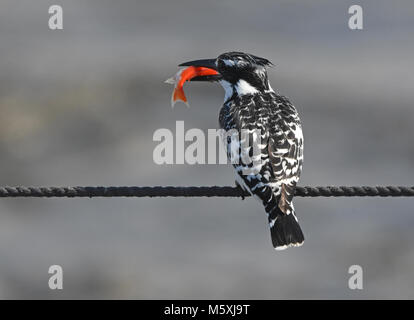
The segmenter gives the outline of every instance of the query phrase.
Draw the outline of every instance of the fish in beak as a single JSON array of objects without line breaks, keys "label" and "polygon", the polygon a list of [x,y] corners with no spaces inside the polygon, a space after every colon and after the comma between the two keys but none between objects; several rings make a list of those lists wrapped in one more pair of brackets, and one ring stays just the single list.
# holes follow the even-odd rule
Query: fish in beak
[{"label": "fish in beak", "polygon": [[171,104],[173,108],[177,101],[181,101],[189,107],[189,105],[183,89],[183,86],[186,81],[217,81],[221,78],[217,70],[215,59],[206,59],[204,60],[197,60],[184,63],[180,64],[179,67],[186,67],[186,68],[179,70],[176,75],[170,78],[165,81],[167,83],[174,84],[174,88],[171,100]]}]

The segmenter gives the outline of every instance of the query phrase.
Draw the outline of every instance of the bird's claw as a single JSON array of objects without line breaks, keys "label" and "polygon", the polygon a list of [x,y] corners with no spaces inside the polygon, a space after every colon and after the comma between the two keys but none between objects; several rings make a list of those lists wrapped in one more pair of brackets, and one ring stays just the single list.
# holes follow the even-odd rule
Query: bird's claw
[{"label": "bird's claw", "polygon": [[[235,180],[236,188],[237,188],[241,190],[243,194],[245,191],[240,185],[237,181],[236,182]],[[241,200],[245,200],[245,197],[242,193],[241,198]]]}]

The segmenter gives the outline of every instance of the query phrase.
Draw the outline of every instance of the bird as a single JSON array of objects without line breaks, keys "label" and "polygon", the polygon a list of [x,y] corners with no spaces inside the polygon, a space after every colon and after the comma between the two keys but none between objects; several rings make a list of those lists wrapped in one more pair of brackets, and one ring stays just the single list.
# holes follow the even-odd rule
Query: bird
[{"label": "bird", "polygon": [[225,93],[224,102],[219,113],[219,126],[226,131],[234,130],[242,136],[243,131],[251,134],[246,136],[249,142],[253,143],[258,151],[256,161],[245,162],[242,157],[248,155],[253,157],[251,144],[244,148],[241,140],[235,146],[229,136],[224,136],[224,143],[227,148],[227,155],[232,161],[236,174],[236,185],[249,193],[261,202],[266,212],[273,246],[277,250],[283,250],[287,248],[301,246],[304,241],[304,236],[295,213],[293,202],[296,186],[299,180],[303,165],[303,134],[301,121],[294,105],[284,96],[280,95],[273,90],[269,82],[267,69],[274,65],[267,59],[243,52],[232,51],[224,53],[213,59],[194,60],[180,64],[181,67],[202,67],[215,70],[216,74],[196,76],[190,81],[203,81],[218,82],[224,89]]}]

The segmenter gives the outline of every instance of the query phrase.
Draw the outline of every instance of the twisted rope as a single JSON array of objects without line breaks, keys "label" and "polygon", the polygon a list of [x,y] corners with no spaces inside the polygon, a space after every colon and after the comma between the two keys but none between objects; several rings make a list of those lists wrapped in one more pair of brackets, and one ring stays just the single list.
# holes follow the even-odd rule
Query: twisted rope
[{"label": "twisted rope", "polygon": [[[171,197],[247,197],[251,195],[237,187],[224,186],[224,187],[215,186],[207,187],[179,187],[165,186],[143,187],[83,187],[79,186],[75,187],[21,187],[0,187],[0,197],[71,197]],[[414,186],[329,186],[321,187],[323,186],[311,187],[307,186],[305,187],[297,187],[295,196],[300,197],[409,197],[414,196]]]}]

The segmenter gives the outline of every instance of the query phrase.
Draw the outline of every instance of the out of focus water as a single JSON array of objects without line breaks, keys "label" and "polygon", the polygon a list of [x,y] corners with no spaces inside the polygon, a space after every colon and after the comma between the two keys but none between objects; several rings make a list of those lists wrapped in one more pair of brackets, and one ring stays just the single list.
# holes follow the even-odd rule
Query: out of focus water
[{"label": "out of focus water", "polygon": [[[268,72],[274,89],[293,100],[301,115],[305,136],[305,165],[300,185],[412,185],[414,181],[414,146],[412,142],[414,114],[413,3],[409,1],[364,0],[364,31],[350,31],[347,26],[348,8],[354,1],[200,1],[62,1],[64,30],[50,31],[47,24],[50,1],[3,0],[0,5],[0,119],[1,185],[230,185],[235,182],[231,166],[189,165],[159,166],[152,161],[153,133],[158,128],[174,128],[176,120],[184,120],[186,128],[216,128],[219,108],[223,98],[222,89],[216,84],[194,83],[185,86],[191,109],[179,104],[173,111],[170,107],[171,87],[162,82],[176,72],[178,63],[193,59],[214,57],[225,51],[240,50],[268,58],[277,66]],[[253,199],[4,199],[0,201],[0,298],[212,298],[414,298],[414,250],[411,244],[414,224],[414,199],[357,199],[296,199],[295,206],[307,240],[303,247],[280,252],[273,251],[263,208]],[[64,272],[64,290],[56,292],[48,289],[48,267],[53,264],[62,265]],[[355,292],[348,288],[348,267],[355,263],[364,268],[364,290]]]}]

